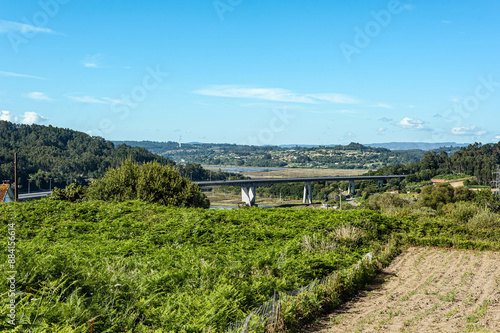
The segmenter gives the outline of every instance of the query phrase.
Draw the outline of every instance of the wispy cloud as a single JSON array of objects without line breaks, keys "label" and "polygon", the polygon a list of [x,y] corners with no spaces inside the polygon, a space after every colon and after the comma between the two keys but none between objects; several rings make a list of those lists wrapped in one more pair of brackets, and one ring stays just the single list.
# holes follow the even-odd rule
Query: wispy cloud
[{"label": "wispy cloud", "polygon": [[455,135],[466,136],[481,136],[487,133],[486,131],[482,130],[473,124],[472,126],[468,127],[456,127],[451,129],[451,134]]},{"label": "wispy cloud", "polygon": [[103,65],[101,65],[102,61],[101,58],[102,58],[100,54],[95,54],[97,55],[87,55],[83,61],[82,62],[83,65],[87,68],[99,68]]},{"label": "wispy cloud", "polygon": [[405,129],[413,130],[417,131],[425,130],[429,130],[428,128],[424,126],[422,121],[418,119],[413,119],[408,117],[404,117],[400,122],[395,123],[395,125],[399,126]]},{"label": "wispy cloud", "polygon": [[110,104],[109,102],[92,96],[65,96],[73,100],[81,103],[98,104]]},{"label": "wispy cloud", "polygon": [[18,122],[20,119],[20,123],[29,125],[33,124],[37,124],[47,122],[48,118],[34,112],[26,112],[22,115],[18,116],[13,113],[9,111],[1,111],[0,114],[0,120],[2,120],[12,122]]},{"label": "wispy cloud", "polygon": [[392,122],[393,120],[393,119],[385,117],[380,118],[378,119],[379,121],[388,122]]},{"label": "wispy cloud", "polygon": [[82,103],[97,104],[118,105],[129,105],[126,101],[118,99],[115,99],[107,97],[98,97],[83,95],[85,96],[77,95],[66,95],[66,97],[75,101]]},{"label": "wispy cloud", "polygon": [[256,99],[281,102],[314,104],[319,103],[331,103],[354,104],[360,103],[359,101],[352,97],[344,94],[328,93],[306,94],[302,94],[279,88],[253,88],[231,85],[217,85],[194,91],[195,94],[211,96],[237,98]]},{"label": "wispy cloud", "polygon": [[378,103],[374,105],[372,105],[372,107],[376,107],[389,109],[393,109],[394,108],[390,105],[383,103]]},{"label": "wispy cloud", "polygon": [[32,92],[25,95],[29,98],[34,100],[45,101],[53,101],[53,99],[47,96],[45,93],[41,92]]},{"label": "wispy cloud", "polygon": [[44,79],[44,78],[37,76],[30,75],[17,73],[4,71],[0,71],[0,76],[7,77],[20,77],[25,78],[40,79]]},{"label": "wispy cloud", "polygon": [[48,28],[43,27],[39,27],[23,23],[15,22],[14,21],[0,20],[0,34],[17,33],[25,34],[32,33],[40,33],[55,34],[56,32]]},{"label": "wispy cloud", "polygon": [[448,20],[447,20],[441,20],[441,23],[446,24],[448,24],[452,22]]},{"label": "wispy cloud", "polygon": [[323,111],[319,110],[315,110],[305,109],[304,112],[316,114],[357,114],[357,112],[353,110],[344,109],[340,110],[327,110]]}]

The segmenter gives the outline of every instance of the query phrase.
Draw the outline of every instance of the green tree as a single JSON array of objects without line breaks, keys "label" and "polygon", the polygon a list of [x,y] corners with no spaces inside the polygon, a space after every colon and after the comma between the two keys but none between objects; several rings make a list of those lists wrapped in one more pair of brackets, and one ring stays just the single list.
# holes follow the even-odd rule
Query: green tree
[{"label": "green tree", "polygon": [[49,196],[50,199],[57,200],[61,200],[73,202],[80,202],[87,198],[87,187],[79,185],[72,183],[64,189],[60,189],[55,187]]},{"label": "green tree", "polygon": [[115,201],[138,200],[172,206],[193,207],[209,208],[210,203],[206,196],[202,193],[199,187],[181,175],[175,167],[163,165],[157,162],[149,162],[141,165],[128,160],[118,168],[108,170],[102,178],[95,181],[89,186],[89,199],[94,200]]},{"label": "green tree", "polygon": [[448,203],[454,202],[454,195],[455,193],[453,187],[449,184],[445,183],[441,183],[441,184],[425,186],[422,190],[421,195],[421,205],[435,209],[440,209],[444,205]]}]

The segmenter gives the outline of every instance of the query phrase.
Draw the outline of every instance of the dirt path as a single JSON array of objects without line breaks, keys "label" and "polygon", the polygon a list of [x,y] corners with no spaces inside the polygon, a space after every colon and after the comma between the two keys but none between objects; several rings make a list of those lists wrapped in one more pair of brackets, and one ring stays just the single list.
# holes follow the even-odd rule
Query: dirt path
[{"label": "dirt path", "polygon": [[379,281],[355,299],[302,332],[487,332],[500,332],[500,253],[453,250],[434,248],[409,248],[406,252],[397,258],[393,262],[381,275]]}]

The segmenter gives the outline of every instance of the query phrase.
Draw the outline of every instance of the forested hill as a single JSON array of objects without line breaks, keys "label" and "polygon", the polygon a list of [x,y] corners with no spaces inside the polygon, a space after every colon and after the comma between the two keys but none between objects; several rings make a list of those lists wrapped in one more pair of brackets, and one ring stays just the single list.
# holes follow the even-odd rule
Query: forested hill
[{"label": "forested hill", "polygon": [[441,152],[427,151],[419,162],[410,164],[393,166],[387,166],[379,170],[380,175],[390,173],[396,174],[405,173],[414,173],[405,179],[410,182],[429,180],[433,177],[451,174],[463,174],[475,177],[478,182],[483,185],[492,185],[493,175],[500,163],[500,142],[495,144],[486,144],[476,143],[462,148],[451,155]]},{"label": "forested hill", "polygon": [[31,179],[31,190],[49,187],[49,179],[52,179],[52,185],[62,187],[71,182],[85,183],[90,179],[102,176],[109,167],[117,167],[127,158],[140,162],[157,161],[165,165],[176,165],[173,161],[167,158],[156,155],[143,148],[129,146],[124,144],[116,146],[111,142],[99,137],[93,137],[82,132],[49,126],[16,124],[5,121],[0,121],[0,180],[9,180],[13,182],[14,167],[13,162],[14,153],[18,152],[19,171],[21,191],[27,191],[28,179]]},{"label": "forested hill", "polygon": [[116,144],[122,143],[145,148],[150,151],[169,158],[179,163],[198,163],[207,165],[222,166],[274,167],[290,167],[350,169],[358,168],[375,169],[385,165],[394,165],[419,161],[425,151],[419,150],[393,151],[383,148],[375,148],[352,142],[347,145],[334,145],[307,147],[253,146],[222,143],[187,143],[139,141],[115,141]]}]

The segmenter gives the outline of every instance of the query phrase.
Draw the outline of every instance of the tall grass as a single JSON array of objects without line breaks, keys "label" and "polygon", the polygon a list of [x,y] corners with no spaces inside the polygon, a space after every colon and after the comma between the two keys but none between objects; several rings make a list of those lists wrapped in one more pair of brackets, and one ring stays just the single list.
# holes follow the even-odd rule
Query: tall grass
[{"label": "tall grass", "polygon": [[[17,251],[18,324],[24,332],[29,329],[110,332],[163,330],[177,332],[223,331],[229,323],[243,317],[266,300],[276,291],[292,290],[326,276],[338,268],[347,267],[388,237],[395,222],[376,213],[359,211],[341,212],[305,210],[265,210],[253,209],[225,211],[166,207],[138,202],[111,203],[97,202],[72,203],[44,200],[37,202],[4,205],[0,207],[3,224],[0,233],[6,234],[6,222],[15,223],[18,238]],[[334,231],[350,227],[349,238],[337,239]],[[6,271],[6,254],[2,253],[0,264],[2,271]],[[4,283],[0,288],[0,294],[5,295],[7,287]],[[0,319],[6,319],[4,307]]]}]

